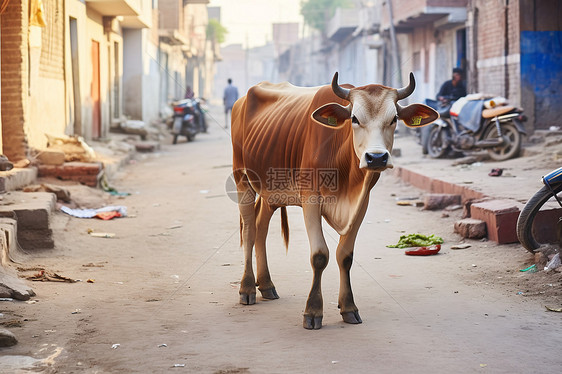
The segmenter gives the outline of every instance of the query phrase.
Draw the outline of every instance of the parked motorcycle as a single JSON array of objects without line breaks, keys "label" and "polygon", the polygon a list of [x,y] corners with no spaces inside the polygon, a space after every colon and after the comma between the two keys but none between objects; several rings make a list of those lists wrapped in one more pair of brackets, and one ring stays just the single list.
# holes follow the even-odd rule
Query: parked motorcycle
[{"label": "parked motorcycle", "polygon": [[196,134],[203,132],[203,133],[207,132],[207,125],[204,111],[201,105],[201,99],[184,99],[173,103],[173,109],[174,111],[172,128],[173,140],[173,144],[177,144],[178,137],[181,135],[186,137],[188,142],[194,140]]},{"label": "parked motorcycle", "polygon": [[517,236],[524,248],[533,253],[544,244],[556,244],[562,247],[562,210],[558,210],[558,205],[562,208],[562,167],[551,172],[542,178],[544,185],[526,204],[519,215],[517,223]]},{"label": "parked motorcycle", "polygon": [[486,149],[492,160],[503,161],[517,156],[520,152],[523,134],[526,134],[523,123],[526,119],[521,110],[512,106],[506,105],[506,100],[500,97],[484,100],[481,95],[477,94],[461,98],[452,104],[449,108],[445,106],[438,110],[441,117],[432,124],[426,132],[427,136],[421,136],[422,146],[432,158],[441,158],[450,150],[459,152]]}]

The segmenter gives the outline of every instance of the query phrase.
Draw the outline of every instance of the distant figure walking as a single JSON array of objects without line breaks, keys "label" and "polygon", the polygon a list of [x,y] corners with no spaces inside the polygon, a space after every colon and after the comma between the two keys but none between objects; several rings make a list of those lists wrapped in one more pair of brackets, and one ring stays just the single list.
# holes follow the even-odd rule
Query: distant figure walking
[{"label": "distant figure walking", "polygon": [[229,114],[231,114],[232,108],[234,104],[238,98],[238,90],[236,86],[232,85],[232,79],[228,78],[228,84],[224,90],[223,100],[225,109],[225,129],[228,128],[229,118]]}]

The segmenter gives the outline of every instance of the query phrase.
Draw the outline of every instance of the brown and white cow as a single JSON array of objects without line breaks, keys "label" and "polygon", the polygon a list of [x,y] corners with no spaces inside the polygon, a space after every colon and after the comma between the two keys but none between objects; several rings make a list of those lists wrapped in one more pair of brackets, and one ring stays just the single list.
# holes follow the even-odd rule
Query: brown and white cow
[{"label": "brown and white cow", "polygon": [[[362,322],[352,294],[350,278],[355,239],[367,208],[370,191],[379,178],[382,171],[393,166],[391,155],[397,119],[401,119],[410,127],[427,125],[439,117],[433,109],[421,104],[414,104],[403,107],[396,102],[409,96],[415,88],[415,77],[411,73],[409,85],[399,90],[375,84],[356,88],[349,85],[339,86],[336,72],[331,85],[309,88],[297,87],[288,83],[274,84],[263,82],[251,88],[246,95],[236,102],[232,111],[233,172],[237,188],[241,222],[241,242],[244,248],[245,266],[239,292],[241,304],[255,304],[257,285],[264,299],[275,299],[279,297],[271,279],[267,263],[265,243],[271,216],[277,208],[281,208],[282,231],[287,245],[288,233],[286,205],[302,206],[311,252],[311,263],[314,275],[304,314],[303,327],[307,329],[320,329],[322,325],[323,303],[321,288],[321,277],[329,258],[329,251],[322,230],[322,217],[340,234],[336,257],[340,272],[339,308],[344,322],[355,324]],[[257,280],[252,267],[252,255],[254,244],[256,252]]]}]

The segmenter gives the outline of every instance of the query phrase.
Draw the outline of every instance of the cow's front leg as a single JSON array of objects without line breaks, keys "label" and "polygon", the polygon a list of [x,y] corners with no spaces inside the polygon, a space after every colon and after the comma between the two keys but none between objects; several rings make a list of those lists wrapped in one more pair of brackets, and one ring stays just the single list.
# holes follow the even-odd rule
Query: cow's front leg
[{"label": "cow's front leg", "polygon": [[256,222],[254,202],[256,194],[249,184],[245,175],[237,179],[238,199],[241,221],[241,242],[243,246],[244,256],[244,271],[239,290],[240,298],[240,303],[247,305],[255,304],[256,300],[256,284],[252,264],[252,255],[256,234]]},{"label": "cow's front leg", "polygon": [[338,306],[344,322],[352,324],[358,324],[362,323],[358,310],[355,304],[351,286],[350,275],[350,271],[353,261],[354,246],[358,230],[365,214],[367,207],[367,200],[360,209],[356,220],[348,233],[340,238],[336,254],[336,259],[339,267],[340,277],[340,286],[338,302]]},{"label": "cow's front leg", "polygon": [[303,319],[303,327],[306,329],[319,329],[322,327],[323,309],[323,302],[321,286],[321,282],[322,274],[328,263],[329,259],[329,252],[322,231],[320,211],[318,205],[312,205],[308,206],[303,206],[303,211],[306,227],[311,249],[311,263],[313,270],[313,278],[312,287],[307,301]]}]

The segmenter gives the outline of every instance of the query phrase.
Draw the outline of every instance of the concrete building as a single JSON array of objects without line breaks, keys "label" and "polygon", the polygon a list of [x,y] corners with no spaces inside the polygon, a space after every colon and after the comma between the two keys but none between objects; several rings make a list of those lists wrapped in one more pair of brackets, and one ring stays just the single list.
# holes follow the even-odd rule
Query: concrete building
[{"label": "concrete building", "polygon": [[28,154],[28,148],[41,149],[48,143],[45,134],[83,136],[86,140],[106,137],[114,119],[119,118],[123,113],[122,99],[123,95],[122,79],[123,73],[123,27],[121,23],[127,15],[131,27],[144,27],[141,17],[142,5],[150,5],[148,1],[134,0],[114,0],[110,1],[92,0],[43,0],[42,3],[35,0],[5,1],[6,6],[0,19],[1,29],[1,92],[3,152],[13,161],[25,160]]},{"label": "concrete building", "polygon": [[472,65],[469,78],[475,91],[487,92],[508,97],[513,104],[522,106],[529,120],[526,124],[528,132],[532,133],[535,129],[546,129],[552,126],[561,126],[562,109],[559,104],[562,98],[562,25],[559,21],[562,11],[562,2],[554,0],[506,0],[500,3],[478,0],[470,0],[469,5],[469,41]]}]

